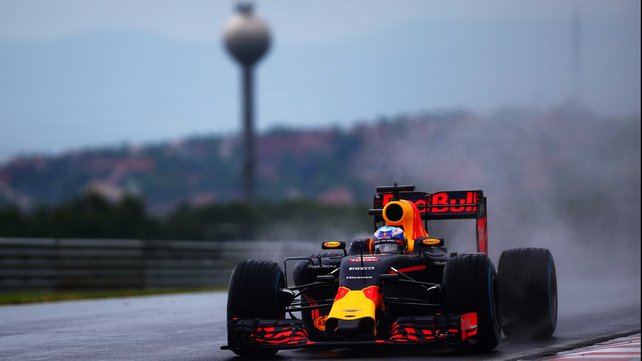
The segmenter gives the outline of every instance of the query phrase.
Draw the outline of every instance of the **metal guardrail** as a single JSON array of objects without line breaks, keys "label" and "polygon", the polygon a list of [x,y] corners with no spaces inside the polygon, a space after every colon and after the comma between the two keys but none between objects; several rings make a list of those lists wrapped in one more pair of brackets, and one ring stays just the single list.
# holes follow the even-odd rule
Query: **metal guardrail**
[{"label": "metal guardrail", "polygon": [[310,254],[319,251],[319,242],[273,241],[236,241],[232,242],[131,240],[109,239],[54,239],[0,238],[0,290],[58,290],[67,289],[166,288],[214,286],[227,285],[232,270],[239,261],[248,258],[257,258],[271,260],[281,263],[284,257]]}]

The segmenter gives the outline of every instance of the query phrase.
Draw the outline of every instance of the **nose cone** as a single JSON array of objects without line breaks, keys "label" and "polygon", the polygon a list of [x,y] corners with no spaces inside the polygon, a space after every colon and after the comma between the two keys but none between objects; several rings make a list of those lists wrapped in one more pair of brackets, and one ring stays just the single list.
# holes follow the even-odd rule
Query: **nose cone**
[{"label": "nose cone", "polygon": [[371,338],[375,336],[376,332],[375,325],[376,315],[376,311],[380,301],[379,286],[371,286],[366,288],[358,290],[351,290],[344,287],[340,287],[330,312],[326,321],[326,335],[330,337],[337,335],[345,337],[362,337]]},{"label": "nose cone", "polygon": [[270,43],[270,37],[269,30],[264,21],[254,15],[251,9],[243,9],[234,14],[230,20],[225,24],[223,32],[224,43],[227,49],[234,58],[244,65],[249,66],[257,62],[268,50]]},{"label": "nose cone", "polygon": [[373,339],[376,335],[375,325],[373,319],[368,317],[352,320],[345,320],[341,319],[337,320],[332,335],[333,336],[335,335],[345,339]]}]

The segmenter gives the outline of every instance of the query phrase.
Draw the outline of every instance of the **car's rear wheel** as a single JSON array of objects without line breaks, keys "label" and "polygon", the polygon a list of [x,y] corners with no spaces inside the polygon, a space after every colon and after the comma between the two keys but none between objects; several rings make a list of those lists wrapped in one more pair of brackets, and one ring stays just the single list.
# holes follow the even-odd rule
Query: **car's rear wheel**
[{"label": "car's rear wheel", "polygon": [[555,330],[557,322],[557,290],[555,264],[549,250],[541,248],[518,248],[504,251],[501,255],[498,267],[498,276],[500,295],[502,302],[502,316],[505,323],[503,327],[504,334],[508,337],[527,338],[538,338],[551,336]]},{"label": "car's rear wheel", "polygon": [[234,318],[281,319],[285,318],[285,308],[280,299],[280,290],[285,287],[285,280],[283,272],[277,263],[263,260],[246,260],[239,263],[232,273],[228,293],[227,310],[228,332],[228,344],[231,350],[238,355],[254,357],[264,357],[271,356],[277,353],[277,349],[269,349],[247,346],[240,335],[230,331],[229,322]]},{"label": "car's rear wheel", "polygon": [[441,295],[443,308],[446,313],[461,314],[473,312],[477,313],[478,322],[477,335],[470,342],[461,345],[463,349],[471,349],[475,351],[487,352],[497,348],[501,335],[501,319],[495,269],[492,263],[485,254],[465,254],[456,256],[448,261],[444,270]]}]

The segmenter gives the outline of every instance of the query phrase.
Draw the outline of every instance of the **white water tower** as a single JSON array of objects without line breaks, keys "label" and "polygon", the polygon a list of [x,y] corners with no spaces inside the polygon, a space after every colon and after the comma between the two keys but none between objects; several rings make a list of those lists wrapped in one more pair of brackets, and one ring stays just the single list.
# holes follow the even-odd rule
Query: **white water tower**
[{"label": "white water tower", "polygon": [[270,44],[270,34],[267,25],[253,13],[253,7],[251,3],[242,1],[237,5],[235,14],[228,20],[224,27],[223,35],[225,46],[233,58],[240,64],[242,72],[242,118],[244,130],[244,147],[243,178],[246,201],[251,201],[254,197],[254,177],[255,159],[253,107],[253,67],[266,53]]}]

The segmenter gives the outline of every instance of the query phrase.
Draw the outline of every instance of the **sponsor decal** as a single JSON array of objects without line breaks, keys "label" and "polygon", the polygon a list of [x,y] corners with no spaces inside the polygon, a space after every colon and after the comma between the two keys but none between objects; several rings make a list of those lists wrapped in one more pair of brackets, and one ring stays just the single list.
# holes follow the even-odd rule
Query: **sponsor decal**
[{"label": "sponsor decal", "polygon": [[[471,213],[477,211],[478,194],[477,191],[454,191],[450,192],[443,192],[431,194],[428,205],[426,199],[421,196],[411,196],[412,198],[419,197],[418,199],[407,199],[416,205],[420,213],[426,213],[427,209],[431,213]],[[381,208],[392,200],[392,194],[388,193],[383,195]]]},{"label": "sponsor decal", "polygon": [[477,334],[478,321],[477,314],[478,313],[472,312],[470,313],[466,313],[461,315],[460,322],[460,329],[462,332],[461,337],[463,341],[471,337]]},{"label": "sponsor decal", "polygon": [[[449,212],[453,213],[470,212],[475,212],[477,207],[470,204],[477,204],[477,192],[467,191],[469,192],[465,192],[465,197],[458,199],[454,197],[449,199],[449,193],[445,192],[433,194],[431,198],[431,213],[440,213]],[[444,207],[434,207],[437,205],[444,205]],[[459,204],[467,206],[451,206]]]},{"label": "sponsor decal", "polygon": [[316,328],[321,331],[325,331],[325,323],[327,319],[328,315],[323,315],[314,319],[313,323],[315,327]]},{"label": "sponsor decal", "polygon": [[376,268],[372,266],[369,267],[349,267],[348,270],[351,271],[368,271],[373,270]]},{"label": "sponsor decal", "polygon": [[383,244],[395,244],[401,241],[402,240],[392,239],[377,239],[375,242],[376,245]]},{"label": "sponsor decal", "polygon": [[[363,257],[363,262],[378,262],[380,258],[376,257]],[[360,257],[358,258],[353,258],[348,260],[348,262],[354,263],[361,262],[362,258]]]},{"label": "sponsor decal", "polygon": [[338,265],[331,265],[323,264],[319,265],[309,264],[307,266],[308,269],[315,269],[330,268],[334,269],[338,267]]},{"label": "sponsor decal", "polygon": [[380,238],[384,238],[393,236],[392,235],[392,231],[390,230],[381,230],[383,231],[378,231],[377,237]]},{"label": "sponsor decal", "polygon": [[476,324],[471,324],[471,322],[472,320],[468,318],[462,318],[461,321],[461,328],[467,330],[474,329],[478,328]]},{"label": "sponsor decal", "polygon": [[371,279],[374,277],[370,276],[346,276],[346,279]]},{"label": "sponsor decal", "polygon": [[341,242],[333,241],[323,242],[323,246],[327,248],[337,248],[341,246]]},{"label": "sponsor decal", "polygon": [[342,310],[343,312],[350,313],[355,313],[363,310],[361,309],[346,309]]},{"label": "sponsor decal", "polygon": [[432,246],[439,245],[441,242],[441,240],[436,238],[427,238],[429,239],[425,239],[421,242],[425,245]]}]

